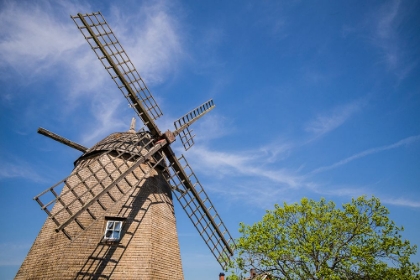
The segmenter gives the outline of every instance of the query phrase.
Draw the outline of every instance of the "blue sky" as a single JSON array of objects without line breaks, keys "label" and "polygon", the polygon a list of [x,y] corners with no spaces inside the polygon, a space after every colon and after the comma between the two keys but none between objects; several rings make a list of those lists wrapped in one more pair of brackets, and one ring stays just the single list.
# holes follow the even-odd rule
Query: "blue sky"
[{"label": "blue sky", "polygon": [[[304,197],[333,200],[338,206],[360,195],[376,196],[391,210],[390,218],[405,229],[403,237],[420,246],[420,171],[420,66],[420,3],[416,1],[93,1],[0,1],[0,166],[0,204],[2,229],[0,233],[0,279],[12,279],[47,216],[31,198],[70,173],[74,161],[81,153],[35,133],[40,126],[89,147],[112,132],[128,130],[133,112],[70,18],[71,14],[101,11],[153,94],[165,115],[158,120],[161,130],[173,129],[173,121],[210,98],[214,99],[217,108],[195,124],[196,145],[186,153],[176,141],[174,148],[178,154],[184,153],[233,236],[238,237],[239,222],[254,223],[276,203],[293,203]],[[176,205],[178,229],[185,279],[216,279],[221,269],[182,210]],[[420,262],[419,252],[412,260]]]}]

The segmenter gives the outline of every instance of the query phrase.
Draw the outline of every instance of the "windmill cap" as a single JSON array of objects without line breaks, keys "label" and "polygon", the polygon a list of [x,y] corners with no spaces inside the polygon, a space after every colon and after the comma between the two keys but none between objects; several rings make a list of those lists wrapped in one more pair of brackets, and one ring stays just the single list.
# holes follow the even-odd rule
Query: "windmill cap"
[{"label": "windmill cap", "polygon": [[[117,151],[136,156],[136,158],[141,155],[147,154],[150,147],[151,136],[149,132],[141,132],[137,133],[125,132],[118,132],[110,135],[100,141],[91,148],[87,150],[85,154],[84,154],[75,161],[75,166],[82,160],[91,156],[92,155],[109,151]],[[165,167],[161,164],[165,163],[162,163],[158,166]],[[155,160],[151,159],[152,163]]]}]

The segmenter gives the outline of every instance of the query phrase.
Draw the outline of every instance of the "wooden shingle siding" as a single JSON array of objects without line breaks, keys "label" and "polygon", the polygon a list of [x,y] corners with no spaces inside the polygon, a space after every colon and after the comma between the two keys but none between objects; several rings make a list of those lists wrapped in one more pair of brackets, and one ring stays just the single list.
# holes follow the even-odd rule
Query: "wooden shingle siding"
[{"label": "wooden shingle siding", "polygon": [[[171,190],[159,170],[152,170],[146,180],[142,181],[140,185],[135,186],[139,181],[133,176],[128,176],[117,185],[121,188],[127,188],[127,193],[123,194],[115,188],[110,190],[110,196],[120,199],[115,204],[108,195],[101,196],[100,201],[107,209],[102,209],[99,203],[95,203],[88,208],[96,218],[96,221],[86,212],[79,216],[78,221],[87,228],[83,231],[74,221],[65,228],[74,237],[71,241],[61,232],[56,232],[56,225],[49,217],[45,223],[17,274],[15,279],[183,279],[181,260]],[[77,162],[72,174],[89,174],[94,170],[95,176],[88,177],[89,184],[97,184],[96,176],[99,180],[108,174],[121,174],[124,170],[114,170],[118,164],[105,164],[110,161],[118,161],[122,159],[112,157],[112,153],[96,153],[91,156],[80,158]],[[120,242],[111,242],[103,240],[103,236],[106,222],[105,217],[118,217],[124,219]],[[145,164],[133,172],[141,177],[143,170],[149,168]],[[72,184],[77,184],[79,177],[71,175],[67,180]],[[57,202],[51,213],[58,211],[61,205]],[[82,205],[74,202],[72,212]],[[76,187],[75,192],[84,192],[81,185],[80,190]],[[108,170],[100,170],[105,165]],[[69,195],[68,199],[75,198]]]}]

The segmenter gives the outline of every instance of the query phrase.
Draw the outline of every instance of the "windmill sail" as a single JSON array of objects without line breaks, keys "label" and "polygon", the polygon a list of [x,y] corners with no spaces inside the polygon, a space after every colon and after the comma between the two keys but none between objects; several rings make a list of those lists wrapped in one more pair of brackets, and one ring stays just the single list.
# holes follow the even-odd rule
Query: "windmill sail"
[{"label": "windmill sail", "polygon": [[184,156],[182,156],[178,159],[174,158],[169,159],[170,165],[166,169],[166,177],[167,181],[174,190],[175,195],[188,216],[203,239],[223,269],[226,269],[230,258],[233,254],[233,248],[234,240],[227,229],[215,208]]},{"label": "windmill sail", "polygon": [[174,136],[179,135],[182,143],[186,151],[194,145],[194,139],[195,135],[192,135],[192,130],[189,129],[189,126],[207,113],[215,107],[213,100],[210,100],[188,113],[174,122],[175,129]]},{"label": "windmill sail", "polygon": [[162,115],[161,111],[146,85],[109,26],[100,12],[88,14],[79,14],[76,16],[71,16],[79,29],[101,62],[125,97],[128,101],[131,107],[135,109],[138,115],[153,135],[160,135],[160,131],[154,121]]}]

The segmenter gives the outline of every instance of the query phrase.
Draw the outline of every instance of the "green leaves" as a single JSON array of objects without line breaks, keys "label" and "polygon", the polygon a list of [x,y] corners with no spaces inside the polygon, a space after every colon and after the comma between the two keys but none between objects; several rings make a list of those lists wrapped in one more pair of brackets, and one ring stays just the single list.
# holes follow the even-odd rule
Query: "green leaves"
[{"label": "green leaves", "polygon": [[280,279],[418,279],[419,265],[410,262],[409,257],[416,253],[416,246],[411,246],[409,242],[401,239],[400,233],[403,229],[396,226],[393,221],[388,220],[389,211],[381,204],[379,199],[374,197],[367,199],[363,196],[343,205],[339,210],[332,201],[327,202],[324,198],[317,202],[303,197],[300,203],[288,204],[284,203],[283,207],[276,204],[273,210],[267,211],[262,220],[250,226],[241,223],[239,231],[242,235],[237,241],[238,254],[235,262],[232,266],[245,272],[252,268],[256,269],[261,272],[269,272]]}]

